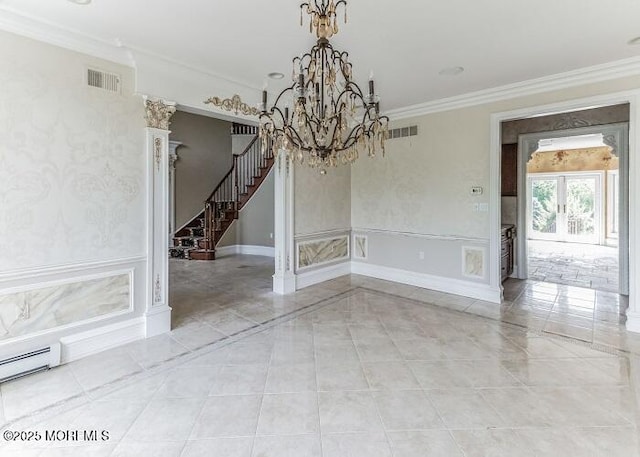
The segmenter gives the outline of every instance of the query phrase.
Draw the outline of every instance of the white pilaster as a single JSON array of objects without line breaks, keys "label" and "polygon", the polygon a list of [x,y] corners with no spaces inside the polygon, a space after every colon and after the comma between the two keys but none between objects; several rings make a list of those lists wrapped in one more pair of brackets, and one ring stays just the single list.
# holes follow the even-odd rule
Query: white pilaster
[{"label": "white pilaster", "polygon": [[296,292],[296,276],[294,272],[294,262],[295,258],[294,245],[294,196],[293,189],[294,169],[293,165],[284,152],[281,152],[276,159],[275,168],[275,193],[274,197],[275,205],[275,273],[273,277],[273,292],[282,295]]},{"label": "white pilaster", "polygon": [[160,100],[156,101],[145,99],[147,127],[146,132],[148,196],[147,207],[147,243],[148,247],[147,272],[147,309],[145,314],[146,322],[146,336],[151,337],[171,330],[171,309],[168,302],[168,262],[169,202],[169,119],[175,111],[175,104]]},{"label": "white pilaster", "polygon": [[176,186],[175,177],[175,164],[178,159],[177,149],[182,145],[182,142],[176,141],[169,141],[169,245],[173,246],[173,238],[175,231],[175,184]]},{"label": "white pilaster", "polygon": [[640,290],[640,266],[639,262],[640,224],[640,201],[637,197],[640,193],[640,95],[636,95],[630,100],[629,147],[629,250],[629,307],[627,311],[627,318],[626,327],[628,331],[640,333],[640,304],[638,294]]}]

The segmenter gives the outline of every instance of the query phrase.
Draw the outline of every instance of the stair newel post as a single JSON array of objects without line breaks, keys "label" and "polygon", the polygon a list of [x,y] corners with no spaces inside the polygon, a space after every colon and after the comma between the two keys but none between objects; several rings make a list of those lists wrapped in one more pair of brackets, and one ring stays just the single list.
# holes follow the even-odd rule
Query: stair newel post
[{"label": "stair newel post", "polygon": [[204,249],[209,249],[209,240],[210,234],[209,232],[211,212],[211,206],[209,201],[205,201],[204,222],[203,232],[204,238]]}]

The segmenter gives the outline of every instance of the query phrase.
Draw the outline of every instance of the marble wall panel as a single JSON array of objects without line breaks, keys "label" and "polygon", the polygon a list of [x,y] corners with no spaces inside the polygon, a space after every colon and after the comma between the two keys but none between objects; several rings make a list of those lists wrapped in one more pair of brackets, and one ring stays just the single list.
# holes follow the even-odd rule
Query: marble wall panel
[{"label": "marble wall panel", "polygon": [[298,268],[300,269],[349,257],[348,235],[334,238],[322,240],[317,240],[302,242],[298,244]]},{"label": "marble wall panel", "polygon": [[484,270],[484,249],[472,247],[463,247],[463,272],[464,276],[479,278],[484,278],[485,275]]},{"label": "marble wall panel", "polygon": [[121,274],[114,276],[33,289],[25,291],[0,295],[0,341],[31,334],[129,309],[131,304],[130,283],[130,274]]}]

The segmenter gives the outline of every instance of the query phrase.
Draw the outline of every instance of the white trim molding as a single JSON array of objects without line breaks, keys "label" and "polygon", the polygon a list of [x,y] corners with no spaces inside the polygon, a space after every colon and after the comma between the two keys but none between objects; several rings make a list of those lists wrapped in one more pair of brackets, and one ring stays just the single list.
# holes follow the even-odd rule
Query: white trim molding
[{"label": "white trim molding", "polygon": [[364,233],[379,234],[400,236],[424,238],[424,239],[448,241],[458,241],[474,243],[490,243],[488,238],[471,237],[459,235],[439,235],[420,233],[389,230],[381,229],[359,228],[353,228],[352,233]]},{"label": "white trim molding", "polygon": [[347,261],[341,263],[323,267],[308,271],[296,273],[296,289],[298,290],[343,276],[351,274],[351,263]]},{"label": "white trim molding", "polygon": [[61,363],[68,363],[99,352],[132,342],[141,339],[145,338],[145,319],[141,317],[109,325],[64,337],[60,339],[61,347]]},{"label": "white trim molding", "polygon": [[216,257],[222,257],[232,255],[251,255],[271,257],[274,258],[275,256],[275,248],[267,246],[245,245],[232,245],[230,246],[216,247]]},{"label": "white trim molding", "polygon": [[631,332],[640,333],[640,313],[627,311],[626,316],[627,317],[626,326],[627,331]]},{"label": "white trim molding", "polygon": [[616,61],[539,78],[501,86],[428,102],[390,110],[384,113],[393,120],[422,116],[428,114],[474,106],[546,92],[563,89],[575,86],[621,78],[640,74],[640,57],[633,58]]},{"label": "white trim molding", "polygon": [[[501,215],[500,174],[501,140],[500,131],[502,122],[512,120],[591,108],[595,106],[607,106],[625,103],[630,103],[629,144],[629,196],[635,196],[640,192],[640,159],[638,155],[640,148],[640,136],[637,132],[640,127],[640,91],[634,90],[583,98],[546,105],[525,108],[492,114],[490,120],[490,190],[489,194],[490,206],[490,278],[491,288],[502,288],[499,283],[500,265],[500,237]],[[638,246],[640,242],[640,200],[630,200],[629,211],[629,305],[627,313],[628,319],[626,325],[627,331],[640,332],[640,306],[638,294],[640,287],[640,276],[638,272],[640,257]],[[522,228],[518,228],[519,236],[523,234]]]},{"label": "white trim molding", "polygon": [[276,157],[274,167],[275,171],[274,180],[274,233],[275,271],[273,277],[273,292],[280,295],[293,293],[296,289],[296,277],[294,269],[295,261],[294,214],[294,180],[295,168],[288,157],[282,150]]},{"label": "white trim molding", "polygon": [[495,303],[500,303],[501,299],[501,290],[486,284],[443,277],[365,263],[353,261],[351,263],[351,273],[418,287],[424,288],[451,294],[464,296]]},{"label": "white trim molding", "polygon": [[89,55],[132,67],[134,67],[133,57],[129,49],[117,43],[111,42],[49,23],[12,11],[6,7],[0,7],[0,29],[6,31],[74,51],[84,53]]},{"label": "white trim molding", "polygon": [[75,263],[63,264],[41,267],[18,269],[2,272],[0,272],[0,290],[3,283],[16,280],[23,280],[31,278],[61,274],[68,278],[70,274],[77,272],[85,272],[88,270],[109,270],[113,267],[119,267],[136,263],[146,262],[147,258],[143,255],[139,256],[99,261],[93,260]]},{"label": "white trim molding", "polygon": [[148,338],[165,333],[171,330],[171,314],[172,308],[167,305],[163,305],[159,306],[155,306],[147,311],[144,316],[145,322],[145,337]]}]

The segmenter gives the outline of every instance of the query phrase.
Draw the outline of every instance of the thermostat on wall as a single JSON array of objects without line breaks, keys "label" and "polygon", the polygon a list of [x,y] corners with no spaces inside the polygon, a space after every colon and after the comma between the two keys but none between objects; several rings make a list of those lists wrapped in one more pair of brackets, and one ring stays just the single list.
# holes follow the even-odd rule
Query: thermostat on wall
[{"label": "thermostat on wall", "polygon": [[483,188],[481,187],[472,187],[470,193],[475,196],[482,195],[483,193]]}]

